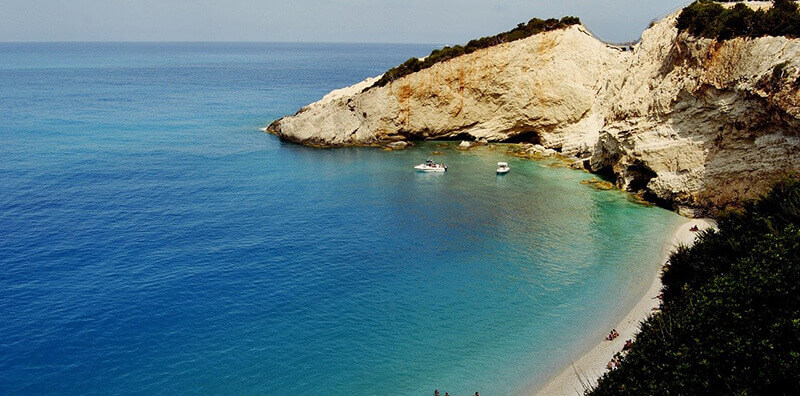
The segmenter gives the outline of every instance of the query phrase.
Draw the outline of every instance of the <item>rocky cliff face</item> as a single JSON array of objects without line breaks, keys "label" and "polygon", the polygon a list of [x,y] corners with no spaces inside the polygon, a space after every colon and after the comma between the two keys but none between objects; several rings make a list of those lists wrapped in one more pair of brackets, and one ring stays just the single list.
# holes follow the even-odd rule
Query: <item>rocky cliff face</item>
[{"label": "rocky cliff face", "polygon": [[305,106],[296,115],[275,121],[267,130],[287,140],[311,145],[328,146],[369,145],[408,139],[476,139],[535,142],[582,160],[591,171],[614,173],[620,187],[649,194],[689,215],[711,214],[764,192],[773,180],[800,167],[800,39],[769,37],[753,39],[738,38],[722,42],[692,37],[675,29],[677,13],[648,28],[632,52],[609,47],[578,26],[542,34],[470,53],[396,80],[386,86],[363,90],[373,83],[372,79],[330,94],[318,102]]}]

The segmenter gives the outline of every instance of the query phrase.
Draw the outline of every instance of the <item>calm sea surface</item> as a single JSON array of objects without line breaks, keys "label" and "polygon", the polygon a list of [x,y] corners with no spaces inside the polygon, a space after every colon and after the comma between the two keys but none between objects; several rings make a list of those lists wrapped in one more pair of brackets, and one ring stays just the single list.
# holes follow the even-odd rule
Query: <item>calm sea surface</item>
[{"label": "calm sea surface", "polygon": [[[431,395],[435,389],[455,395],[502,395],[529,391],[604,334],[649,285],[664,240],[680,219],[669,211],[631,204],[621,192],[599,192],[578,183],[590,174],[507,157],[500,148],[462,152],[446,148],[439,158],[451,168],[446,174],[417,174],[411,170],[438,145],[431,142],[400,153],[367,148],[320,150],[283,143],[257,129],[336,88],[376,75],[411,56],[426,55],[431,46],[298,44],[0,44],[0,394],[19,393],[165,394],[184,393],[307,395],[394,394]],[[513,170],[503,178],[495,176],[495,162],[508,160]]]}]

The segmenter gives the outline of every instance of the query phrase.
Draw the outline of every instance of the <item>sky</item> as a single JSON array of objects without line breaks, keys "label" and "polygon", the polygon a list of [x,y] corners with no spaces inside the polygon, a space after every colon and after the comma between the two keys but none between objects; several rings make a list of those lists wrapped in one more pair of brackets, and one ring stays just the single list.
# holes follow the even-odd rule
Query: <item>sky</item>
[{"label": "sky", "polygon": [[231,41],[284,42],[354,42],[455,44],[507,30],[534,17],[544,18],[577,15],[601,39],[614,42],[635,40],[653,19],[660,18],[690,3],[686,0],[344,0],[230,0],[222,1],[200,0],[3,0],[0,15],[0,41]]}]

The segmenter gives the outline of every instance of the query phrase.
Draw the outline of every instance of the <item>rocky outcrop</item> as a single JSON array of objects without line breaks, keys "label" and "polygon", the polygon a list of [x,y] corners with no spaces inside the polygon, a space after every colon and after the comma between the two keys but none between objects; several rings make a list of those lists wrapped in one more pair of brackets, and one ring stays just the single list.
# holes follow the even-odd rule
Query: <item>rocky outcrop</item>
[{"label": "rocky outcrop", "polygon": [[618,63],[617,52],[594,38],[584,28],[576,26],[480,50],[439,64],[399,79],[383,87],[375,87],[363,92],[375,79],[370,79],[344,90],[333,92],[320,101],[304,107],[294,116],[281,119],[270,125],[269,130],[288,140],[315,145],[335,146],[371,144],[397,139],[461,138],[500,141],[515,137],[526,138],[579,122],[594,106],[596,93],[612,68],[607,63]]},{"label": "rocky outcrop", "polygon": [[781,37],[737,38],[721,42],[695,37],[676,31],[676,13],[649,28],[631,53],[604,44],[579,25],[476,51],[399,79],[383,87],[371,87],[374,78],[336,92],[268,126],[268,131],[290,141],[321,146],[374,145],[400,140],[443,139],[532,142],[579,159],[592,171],[614,173],[619,187],[642,192],[689,215],[704,215],[740,204],[743,199],[754,198],[779,177],[800,168],[800,40]]}]

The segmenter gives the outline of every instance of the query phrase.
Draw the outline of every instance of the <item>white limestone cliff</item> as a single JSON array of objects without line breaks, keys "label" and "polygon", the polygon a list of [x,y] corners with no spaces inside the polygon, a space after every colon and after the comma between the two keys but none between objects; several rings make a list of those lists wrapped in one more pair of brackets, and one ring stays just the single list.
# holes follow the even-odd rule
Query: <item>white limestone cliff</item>
[{"label": "white limestone cliff", "polygon": [[690,215],[706,214],[737,205],[764,192],[774,180],[800,167],[800,40],[781,37],[743,38],[720,41],[692,37],[675,29],[677,12],[647,29],[632,52],[605,45],[578,25],[487,48],[443,62],[385,85],[368,89],[377,79],[370,79],[351,87],[335,91],[295,114],[276,121],[266,129],[284,139],[315,146],[371,145],[410,139],[449,139],[501,141],[531,141],[583,160],[591,171],[614,173],[620,187],[645,193]]}]

